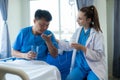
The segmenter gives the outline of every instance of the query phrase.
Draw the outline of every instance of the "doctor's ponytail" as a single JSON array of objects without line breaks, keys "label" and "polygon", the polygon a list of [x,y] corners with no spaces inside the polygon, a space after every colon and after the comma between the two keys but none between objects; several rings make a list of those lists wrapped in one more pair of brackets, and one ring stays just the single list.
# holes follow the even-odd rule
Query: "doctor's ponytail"
[{"label": "doctor's ponytail", "polygon": [[91,5],[91,6],[81,8],[80,11],[84,12],[86,17],[91,19],[90,27],[93,28],[97,31],[101,31],[102,32],[101,28],[100,27],[98,14],[97,9],[96,10],[95,6]]}]

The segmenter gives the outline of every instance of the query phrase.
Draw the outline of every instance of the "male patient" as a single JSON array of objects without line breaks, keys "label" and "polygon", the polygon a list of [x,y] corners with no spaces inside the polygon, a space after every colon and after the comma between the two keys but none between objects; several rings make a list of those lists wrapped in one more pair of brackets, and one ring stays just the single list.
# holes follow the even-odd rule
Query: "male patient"
[{"label": "male patient", "polygon": [[49,53],[54,57],[56,57],[58,52],[57,48],[58,46],[54,36],[52,32],[48,30],[47,30],[49,26],[51,19],[52,21],[52,17],[51,15],[48,11],[44,10],[42,10],[38,9],[35,13],[34,18],[34,25],[32,26],[27,27],[22,29],[21,30],[17,36],[17,37],[14,43],[12,52],[12,56],[14,56],[18,58],[33,59],[46,61],[47,55]]}]

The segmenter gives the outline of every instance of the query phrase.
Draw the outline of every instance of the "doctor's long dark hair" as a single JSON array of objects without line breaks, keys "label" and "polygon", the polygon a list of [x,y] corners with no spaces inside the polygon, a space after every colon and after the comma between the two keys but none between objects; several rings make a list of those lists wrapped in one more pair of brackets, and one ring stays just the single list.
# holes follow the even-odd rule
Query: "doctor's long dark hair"
[{"label": "doctor's long dark hair", "polygon": [[83,14],[84,12],[86,17],[91,19],[90,27],[95,29],[97,31],[101,31],[102,32],[101,28],[100,27],[98,14],[97,9],[96,10],[95,6],[91,5],[91,6],[81,8],[80,10],[81,12],[82,10]]}]

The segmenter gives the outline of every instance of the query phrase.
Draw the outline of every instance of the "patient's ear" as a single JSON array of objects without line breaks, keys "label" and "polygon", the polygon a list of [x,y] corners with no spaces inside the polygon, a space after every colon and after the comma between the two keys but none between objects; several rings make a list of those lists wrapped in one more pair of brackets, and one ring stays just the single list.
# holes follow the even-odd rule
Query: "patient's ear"
[{"label": "patient's ear", "polygon": [[33,20],[34,24],[37,20],[35,19]]},{"label": "patient's ear", "polygon": [[33,21],[35,24],[35,19]]}]

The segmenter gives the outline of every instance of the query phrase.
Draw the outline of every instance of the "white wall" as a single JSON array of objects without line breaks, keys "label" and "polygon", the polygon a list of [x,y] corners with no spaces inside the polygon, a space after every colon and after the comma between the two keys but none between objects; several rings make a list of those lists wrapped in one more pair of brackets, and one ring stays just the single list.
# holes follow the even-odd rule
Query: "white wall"
[{"label": "white wall", "polygon": [[21,26],[21,0],[9,0],[8,9],[8,24],[10,36],[11,43],[13,43],[14,40]]},{"label": "white wall", "polygon": [[8,9],[8,22],[10,37],[11,43],[12,45],[20,29],[23,27],[29,26],[29,0],[9,0]]},{"label": "white wall", "polygon": [[30,0],[20,0],[22,4],[21,7],[22,14],[21,12],[22,16],[21,14],[22,21],[21,19],[22,23],[21,26],[22,24],[22,28],[23,27],[29,26],[30,24],[30,2],[29,4]]},{"label": "white wall", "polygon": [[107,39],[108,43],[107,41],[108,45],[108,65],[109,67],[108,68],[109,78],[113,77],[112,76],[112,72],[113,58],[113,50],[114,44],[113,46],[114,41],[113,43],[114,39],[113,35],[114,33],[114,0],[107,0],[107,31],[108,29],[107,35],[108,41]]}]

